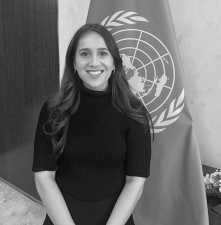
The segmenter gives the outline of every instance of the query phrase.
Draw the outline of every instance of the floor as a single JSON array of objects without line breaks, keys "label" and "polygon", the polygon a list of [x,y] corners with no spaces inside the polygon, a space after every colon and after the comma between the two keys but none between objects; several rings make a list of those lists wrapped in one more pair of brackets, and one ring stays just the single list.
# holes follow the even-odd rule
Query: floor
[{"label": "floor", "polygon": [[0,180],[0,225],[42,225],[46,214],[44,208],[39,204],[33,201],[27,197]]}]

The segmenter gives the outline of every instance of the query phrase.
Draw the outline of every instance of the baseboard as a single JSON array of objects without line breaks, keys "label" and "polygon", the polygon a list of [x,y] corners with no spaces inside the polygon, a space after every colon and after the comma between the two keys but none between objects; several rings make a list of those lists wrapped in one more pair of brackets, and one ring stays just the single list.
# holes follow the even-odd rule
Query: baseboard
[{"label": "baseboard", "polygon": [[0,181],[4,183],[10,187],[14,189],[28,198],[38,204],[42,206],[43,208],[43,206],[42,202],[32,196],[20,189],[9,182],[0,177]]}]

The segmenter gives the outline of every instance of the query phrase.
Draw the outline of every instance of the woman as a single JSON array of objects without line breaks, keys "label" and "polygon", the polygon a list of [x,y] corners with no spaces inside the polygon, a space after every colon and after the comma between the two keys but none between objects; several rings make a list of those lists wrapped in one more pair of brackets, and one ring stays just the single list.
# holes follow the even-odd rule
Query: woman
[{"label": "woman", "polygon": [[47,213],[44,225],[54,224],[59,225],[116,225],[134,225],[132,214],[134,208],[141,195],[145,181],[149,174],[151,151],[151,140],[149,124],[151,120],[147,110],[137,98],[132,94],[122,66],[122,61],[115,40],[106,28],[98,24],[86,24],[76,32],[69,45],[66,56],[66,63],[60,90],[45,102],[41,110],[35,136],[33,170],[35,177],[36,187]]}]

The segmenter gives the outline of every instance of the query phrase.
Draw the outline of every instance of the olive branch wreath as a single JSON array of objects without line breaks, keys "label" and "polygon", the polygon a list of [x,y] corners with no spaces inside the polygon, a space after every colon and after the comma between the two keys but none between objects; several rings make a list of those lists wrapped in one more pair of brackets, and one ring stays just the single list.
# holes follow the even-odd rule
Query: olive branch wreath
[{"label": "olive branch wreath", "polygon": [[[156,117],[152,118],[154,130],[154,133],[158,133],[161,132],[167,128],[165,127],[175,122],[179,117],[180,112],[182,111],[184,107],[184,103],[183,103],[185,95],[185,93],[184,89],[183,89],[179,97],[176,102],[176,98],[171,102],[169,109],[167,108],[162,112],[158,118]],[[119,11],[114,14],[111,17],[110,15],[105,18],[101,23],[101,25],[106,26],[109,31],[113,29],[113,27],[117,27],[122,26],[126,24],[135,24],[138,22],[149,22],[148,20],[143,17],[139,16],[138,17],[136,12],[125,12],[125,10],[121,11]]]},{"label": "olive branch wreath", "polygon": [[[146,22],[150,22],[143,17],[139,16],[134,16],[138,13],[134,12],[126,12],[123,10],[124,11],[119,11],[114,14],[111,16],[107,16],[100,24],[106,27],[107,27],[109,31],[113,29],[114,28],[109,28],[110,27],[121,26],[125,24],[133,24],[137,23],[134,21]],[[123,13],[124,12],[126,13]]]},{"label": "olive branch wreath", "polygon": [[[161,132],[161,131],[165,130],[166,125],[167,126],[175,122],[179,117],[180,112],[182,111],[184,107],[184,103],[183,103],[185,95],[185,93],[184,88],[180,95],[175,106],[176,97],[171,103],[169,109],[166,116],[167,107],[162,113],[161,113],[157,120],[156,119],[157,117],[152,118],[154,128],[154,132],[157,133]],[[158,128],[160,127],[164,127],[164,128]]]}]

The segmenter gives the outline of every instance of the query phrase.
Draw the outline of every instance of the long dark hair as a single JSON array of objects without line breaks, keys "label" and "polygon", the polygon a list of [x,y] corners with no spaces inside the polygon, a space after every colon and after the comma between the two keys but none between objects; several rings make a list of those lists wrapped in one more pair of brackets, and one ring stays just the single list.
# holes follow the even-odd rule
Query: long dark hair
[{"label": "long dark hair", "polygon": [[99,24],[85,24],[74,35],[69,44],[66,55],[65,63],[65,67],[59,92],[51,96],[48,100],[48,108],[50,112],[49,117],[49,123],[51,128],[50,132],[46,132],[51,138],[53,149],[52,157],[58,158],[64,150],[66,142],[67,134],[70,118],[78,109],[80,101],[80,95],[81,81],[77,73],[74,69],[74,61],[79,40],[86,34],[89,32],[96,32],[102,36],[108,48],[108,49],[114,60],[115,69],[115,73],[109,78],[109,82],[112,88],[112,103],[113,107],[123,114],[143,124],[145,130],[150,128],[150,123],[153,131],[152,121],[147,109],[143,105],[131,91],[122,65],[122,61],[117,44],[116,44],[115,40],[109,31],[103,26]]}]

